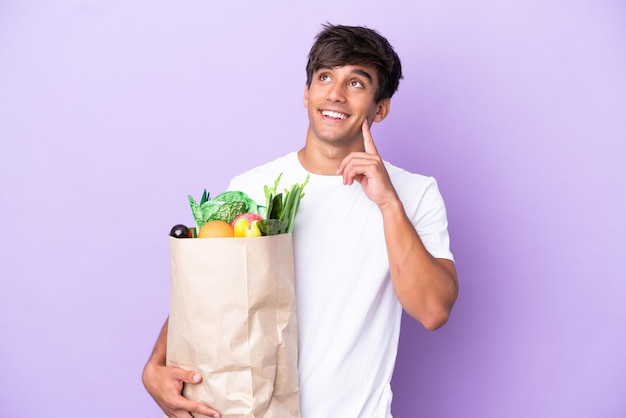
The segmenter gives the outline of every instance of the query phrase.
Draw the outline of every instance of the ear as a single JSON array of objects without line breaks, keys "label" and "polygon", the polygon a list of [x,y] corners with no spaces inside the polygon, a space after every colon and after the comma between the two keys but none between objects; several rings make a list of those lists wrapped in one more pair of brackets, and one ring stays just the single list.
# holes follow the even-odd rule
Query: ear
[{"label": "ear", "polygon": [[303,103],[305,108],[308,108],[309,96],[309,88],[307,84],[305,84],[305,88],[304,92]]},{"label": "ear", "polygon": [[385,119],[388,114],[390,110],[390,104],[391,100],[392,99],[388,98],[380,101],[376,106],[376,112],[373,119],[374,122],[380,122]]}]

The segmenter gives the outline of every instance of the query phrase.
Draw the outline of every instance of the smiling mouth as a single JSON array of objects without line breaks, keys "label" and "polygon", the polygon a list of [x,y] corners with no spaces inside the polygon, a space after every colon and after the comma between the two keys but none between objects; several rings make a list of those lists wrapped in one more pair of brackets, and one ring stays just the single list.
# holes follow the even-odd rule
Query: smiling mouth
[{"label": "smiling mouth", "polygon": [[334,111],[326,110],[322,110],[321,113],[323,116],[335,119],[344,120],[348,118],[348,115],[346,114]]}]

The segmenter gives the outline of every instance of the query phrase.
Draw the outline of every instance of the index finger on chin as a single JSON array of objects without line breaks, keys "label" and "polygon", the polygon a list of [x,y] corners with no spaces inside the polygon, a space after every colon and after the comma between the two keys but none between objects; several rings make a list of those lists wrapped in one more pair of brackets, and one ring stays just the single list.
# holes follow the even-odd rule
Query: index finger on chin
[{"label": "index finger on chin", "polygon": [[364,148],[366,153],[373,154],[378,154],[378,152],[373,139],[369,125],[367,120],[365,120],[362,125],[362,131],[364,142]]}]

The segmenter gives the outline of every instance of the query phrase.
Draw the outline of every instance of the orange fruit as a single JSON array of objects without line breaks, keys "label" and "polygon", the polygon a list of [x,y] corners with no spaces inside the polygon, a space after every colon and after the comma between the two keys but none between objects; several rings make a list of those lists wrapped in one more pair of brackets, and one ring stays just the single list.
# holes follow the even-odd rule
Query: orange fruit
[{"label": "orange fruit", "polygon": [[228,223],[220,220],[212,220],[202,225],[196,236],[199,238],[230,237],[234,237],[234,230],[232,226]]}]

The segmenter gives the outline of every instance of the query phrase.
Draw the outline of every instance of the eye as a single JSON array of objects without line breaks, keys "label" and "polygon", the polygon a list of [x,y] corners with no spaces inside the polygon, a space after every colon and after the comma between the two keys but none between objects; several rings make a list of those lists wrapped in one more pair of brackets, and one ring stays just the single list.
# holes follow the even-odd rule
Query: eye
[{"label": "eye", "polygon": [[349,84],[351,87],[360,88],[364,88],[364,84],[359,80],[358,79],[354,79],[349,82]]},{"label": "eye", "polygon": [[330,74],[326,73],[321,73],[319,76],[319,80],[324,82],[327,81],[331,80]]}]

